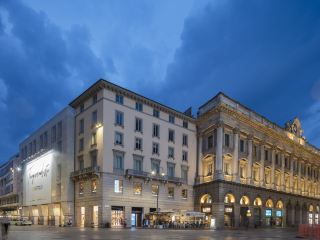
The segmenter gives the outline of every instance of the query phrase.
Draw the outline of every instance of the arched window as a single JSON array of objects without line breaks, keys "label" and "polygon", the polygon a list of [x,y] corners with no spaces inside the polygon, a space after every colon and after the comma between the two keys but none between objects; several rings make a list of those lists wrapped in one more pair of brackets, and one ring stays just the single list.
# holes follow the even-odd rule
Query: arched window
[{"label": "arched window", "polygon": [[212,203],[212,199],[210,195],[208,194],[206,194],[202,196],[200,200],[200,203],[203,204],[211,204]]},{"label": "arched window", "polygon": [[246,196],[242,196],[240,200],[240,205],[249,205],[250,203],[249,198]]},{"label": "arched window", "polygon": [[309,208],[309,212],[313,212],[314,208],[312,204],[310,204]]},{"label": "arched window", "polygon": [[232,194],[228,193],[229,194],[226,194],[224,201],[224,203],[229,204],[234,203],[235,202],[235,198]]},{"label": "arched window", "polygon": [[266,207],[269,208],[273,208],[273,203],[272,199],[268,199],[266,202]]},{"label": "arched window", "polygon": [[276,208],[279,209],[283,209],[283,202],[280,200],[279,200],[276,205]]},{"label": "arched window", "polygon": [[254,201],[254,206],[262,206],[262,201],[260,197],[257,197]]}]

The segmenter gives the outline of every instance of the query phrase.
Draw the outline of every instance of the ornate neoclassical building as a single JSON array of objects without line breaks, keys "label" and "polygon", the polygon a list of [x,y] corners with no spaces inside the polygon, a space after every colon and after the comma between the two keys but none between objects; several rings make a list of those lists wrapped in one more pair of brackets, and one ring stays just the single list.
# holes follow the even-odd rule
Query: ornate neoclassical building
[{"label": "ornate neoclassical building", "polygon": [[297,118],[290,122],[286,123],[286,127],[282,128],[220,92],[213,98],[199,108],[197,123],[197,147],[198,151],[195,187],[195,209],[206,213],[207,221],[218,228],[229,226],[267,226],[271,225],[284,226],[290,226],[302,223],[319,223],[319,209],[320,187],[319,183],[320,163],[320,153],[317,148],[307,143],[303,136],[300,123]]}]

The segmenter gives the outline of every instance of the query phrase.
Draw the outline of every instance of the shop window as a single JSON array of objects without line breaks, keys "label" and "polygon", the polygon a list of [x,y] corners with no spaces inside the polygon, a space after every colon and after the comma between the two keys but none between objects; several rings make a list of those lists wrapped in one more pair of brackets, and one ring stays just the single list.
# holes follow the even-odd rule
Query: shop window
[{"label": "shop window", "polygon": [[269,208],[273,208],[273,201],[270,199],[269,198],[266,202],[266,207]]},{"label": "shop window", "polygon": [[255,199],[254,202],[254,206],[262,206],[262,202],[261,197],[260,199],[259,197]]},{"label": "shop window", "polygon": [[202,196],[200,200],[200,203],[203,204],[211,204],[212,203],[212,199],[210,195],[208,194],[206,194]]},{"label": "shop window", "polygon": [[225,196],[224,203],[228,204],[233,203],[235,202],[235,198],[232,194],[228,194]]},{"label": "shop window", "polygon": [[133,183],[134,189],[134,194],[137,195],[141,195],[142,193],[142,183],[136,182]]},{"label": "shop window", "polygon": [[249,203],[249,198],[246,196],[242,196],[240,200],[240,205],[249,205],[250,201]]}]

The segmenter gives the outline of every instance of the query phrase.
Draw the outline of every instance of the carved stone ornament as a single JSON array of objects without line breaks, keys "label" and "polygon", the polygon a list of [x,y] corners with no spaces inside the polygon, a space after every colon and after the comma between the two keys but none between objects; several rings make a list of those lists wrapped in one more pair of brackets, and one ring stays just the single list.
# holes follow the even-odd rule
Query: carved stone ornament
[{"label": "carved stone ornament", "polygon": [[294,134],[299,137],[303,137],[303,131],[301,127],[301,123],[299,119],[296,116],[294,119],[285,123],[285,130]]}]

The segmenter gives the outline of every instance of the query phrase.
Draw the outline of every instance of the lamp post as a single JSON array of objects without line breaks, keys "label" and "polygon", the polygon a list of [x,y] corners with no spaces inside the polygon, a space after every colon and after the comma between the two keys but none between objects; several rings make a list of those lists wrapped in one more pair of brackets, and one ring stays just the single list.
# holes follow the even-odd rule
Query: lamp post
[{"label": "lamp post", "polygon": [[[156,211],[157,215],[156,220],[156,228],[158,228],[158,224],[159,220],[158,222],[159,208],[159,191],[160,185],[157,185],[157,191],[156,206]],[[151,173],[152,176],[156,176],[158,173],[156,171],[152,170]],[[161,173],[162,179],[165,175],[165,174],[162,167],[159,168],[162,170]]]}]

